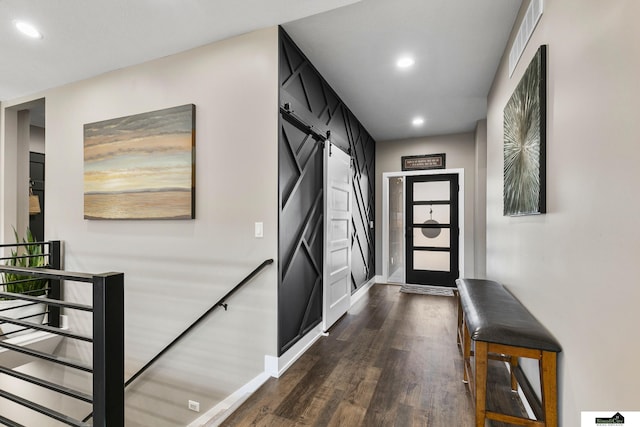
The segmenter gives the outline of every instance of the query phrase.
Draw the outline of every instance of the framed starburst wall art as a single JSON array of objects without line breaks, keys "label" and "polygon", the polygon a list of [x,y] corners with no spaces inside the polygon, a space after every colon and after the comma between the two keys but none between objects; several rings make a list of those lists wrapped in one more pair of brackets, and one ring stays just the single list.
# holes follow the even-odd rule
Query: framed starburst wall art
[{"label": "framed starburst wall art", "polygon": [[195,105],[190,104],[181,106],[88,124],[84,125],[84,219],[140,219],[150,220],[165,219],[193,219],[195,203]]},{"label": "framed starburst wall art", "polygon": [[504,109],[504,215],[510,216],[540,214],[546,212],[545,188],[546,180],[546,70],[547,45],[541,45]]}]

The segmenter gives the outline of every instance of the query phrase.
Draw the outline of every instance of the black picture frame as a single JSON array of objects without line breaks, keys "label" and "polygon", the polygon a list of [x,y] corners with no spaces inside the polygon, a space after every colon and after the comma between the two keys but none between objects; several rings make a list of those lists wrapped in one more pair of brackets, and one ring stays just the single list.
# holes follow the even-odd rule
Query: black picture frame
[{"label": "black picture frame", "polygon": [[407,156],[401,156],[401,163],[402,171],[426,170],[435,169],[446,169],[446,153],[440,153],[438,154],[431,154]]}]

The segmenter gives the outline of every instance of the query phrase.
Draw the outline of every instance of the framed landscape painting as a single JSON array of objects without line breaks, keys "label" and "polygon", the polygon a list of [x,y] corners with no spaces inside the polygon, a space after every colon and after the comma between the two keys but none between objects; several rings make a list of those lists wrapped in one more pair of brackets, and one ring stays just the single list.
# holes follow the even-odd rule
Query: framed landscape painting
[{"label": "framed landscape painting", "polygon": [[97,122],[84,125],[84,219],[194,219],[195,212],[195,104],[181,106],[125,117]]},{"label": "framed landscape painting", "polygon": [[539,214],[546,212],[545,188],[546,184],[546,64],[547,52],[546,45],[542,45],[538,50],[504,109],[504,214],[509,216]]}]

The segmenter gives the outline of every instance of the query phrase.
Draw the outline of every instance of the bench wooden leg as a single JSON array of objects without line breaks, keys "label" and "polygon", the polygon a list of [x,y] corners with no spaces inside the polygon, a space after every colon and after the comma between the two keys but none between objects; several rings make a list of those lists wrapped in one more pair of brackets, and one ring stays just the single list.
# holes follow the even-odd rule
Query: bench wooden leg
[{"label": "bench wooden leg", "polygon": [[461,342],[462,338],[463,330],[463,312],[458,291],[454,289],[454,294],[456,298],[457,304],[457,333],[456,340],[458,345],[462,347],[463,343]]},{"label": "bench wooden leg", "polygon": [[469,332],[466,324],[462,324],[463,336],[463,368],[464,366],[463,373],[463,381],[465,384],[469,382],[469,379],[467,370],[470,370],[471,342]]},{"label": "bench wooden leg", "polygon": [[486,390],[487,380],[488,358],[488,343],[484,342],[476,341],[474,353],[475,365],[474,384],[475,382],[475,402],[476,400],[475,410],[476,427],[485,427],[486,409]]},{"label": "bench wooden leg", "polygon": [[558,427],[557,408],[557,353],[553,352],[543,351],[542,356],[539,363],[540,367],[540,374],[542,394],[542,404],[544,415],[545,427]]}]

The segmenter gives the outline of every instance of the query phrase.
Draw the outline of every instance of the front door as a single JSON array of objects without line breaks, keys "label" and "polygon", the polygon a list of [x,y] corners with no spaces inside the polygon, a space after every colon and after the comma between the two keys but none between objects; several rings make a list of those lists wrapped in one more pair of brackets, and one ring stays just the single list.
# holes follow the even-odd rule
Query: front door
[{"label": "front door", "polygon": [[459,275],[459,257],[458,195],[459,190],[457,173],[437,175],[410,176],[406,177],[406,283],[414,284],[435,285],[453,287]]},{"label": "front door", "polygon": [[351,208],[352,204],[351,195],[351,159],[349,155],[328,141],[325,148],[325,233],[323,296],[323,330],[327,331],[337,320],[345,314],[350,307],[351,283]]}]

